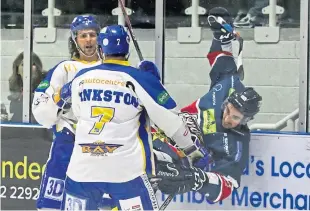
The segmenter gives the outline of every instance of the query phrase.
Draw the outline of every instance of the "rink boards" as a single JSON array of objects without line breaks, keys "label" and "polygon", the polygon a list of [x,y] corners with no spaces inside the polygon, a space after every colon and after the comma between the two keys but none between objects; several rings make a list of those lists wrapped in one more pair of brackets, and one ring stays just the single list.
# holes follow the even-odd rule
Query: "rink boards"
[{"label": "rink boards", "polygon": [[[205,197],[198,193],[189,192],[181,195],[177,195],[167,208],[169,210],[216,210],[229,209],[233,210],[269,209],[287,209],[310,210],[310,136],[298,134],[258,133],[253,133],[251,141],[250,160],[248,166],[244,171],[241,187],[236,191],[229,198],[218,204],[212,204],[207,201]],[[1,210],[14,210],[18,209],[29,210],[35,210],[35,201],[38,196],[39,186],[42,174],[45,168],[45,162],[48,156],[52,138],[50,133],[41,128],[21,128],[1,127],[1,186],[0,190],[1,204]],[[159,204],[163,203],[166,196],[159,193],[157,193]],[[59,197],[59,188],[55,187],[50,187],[55,189],[52,193]]]}]

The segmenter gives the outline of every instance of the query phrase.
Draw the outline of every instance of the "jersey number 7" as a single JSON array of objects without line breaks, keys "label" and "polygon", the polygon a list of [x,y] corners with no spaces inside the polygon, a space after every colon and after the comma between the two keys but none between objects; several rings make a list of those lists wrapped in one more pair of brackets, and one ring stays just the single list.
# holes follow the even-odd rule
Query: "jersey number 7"
[{"label": "jersey number 7", "polygon": [[89,133],[90,134],[99,135],[103,129],[105,125],[105,123],[109,122],[113,119],[115,110],[115,108],[108,107],[92,106],[91,109],[91,117],[94,118],[98,118],[99,116],[99,121],[94,123],[93,127],[92,128]]}]

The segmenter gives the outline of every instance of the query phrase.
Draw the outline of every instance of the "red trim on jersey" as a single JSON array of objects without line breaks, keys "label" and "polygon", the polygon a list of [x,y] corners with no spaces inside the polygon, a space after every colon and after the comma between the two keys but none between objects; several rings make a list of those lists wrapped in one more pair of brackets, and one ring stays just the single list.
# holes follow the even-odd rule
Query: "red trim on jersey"
[{"label": "red trim on jersey", "polygon": [[191,114],[197,114],[198,112],[197,100],[195,101],[191,104],[181,109],[181,112],[187,112]]},{"label": "red trim on jersey", "polygon": [[151,133],[154,133],[158,131],[154,128],[152,127],[151,127]]},{"label": "red trim on jersey", "polygon": [[212,68],[217,58],[220,54],[224,54],[228,56],[233,56],[232,53],[231,53],[227,51],[214,51],[216,52],[212,52],[207,55],[207,57]]},{"label": "red trim on jersey", "polygon": [[178,149],[169,143],[167,143],[168,146],[177,154],[178,154]]}]

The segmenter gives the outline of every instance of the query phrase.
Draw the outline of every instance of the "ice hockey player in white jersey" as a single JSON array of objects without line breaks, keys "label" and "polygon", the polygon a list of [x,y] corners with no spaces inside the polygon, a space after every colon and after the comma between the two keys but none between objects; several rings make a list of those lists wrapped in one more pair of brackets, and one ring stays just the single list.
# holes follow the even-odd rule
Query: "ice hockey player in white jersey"
[{"label": "ice hockey player in white jersey", "polygon": [[74,126],[75,118],[72,113],[70,108],[65,106],[64,102],[59,97],[59,90],[64,84],[72,80],[81,69],[97,65],[101,63],[97,49],[97,37],[100,30],[100,26],[97,20],[92,15],[81,15],[74,18],[70,28],[71,35],[69,39],[69,50],[71,54],[71,59],[63,61],[58,64],[48,72],[46,78],[40,83],[35,92],[32,108],[33,115],[40,124],[47,128],[52,128],[54,136],[53,143],[51,147],[49,157],[46,164],[46,169],[41,181],[40,192],[37,202],[37,209],[47,209],[60,210],[61,202],[63,198],[64,180],[66,176],[67,167],[71,156],[74,143]]},{"label": "ice hockey player in white jersey", "polygon": [[98,42],[104,59],[102,64],[98,66],[81,70],[75,77],[71,83],[67,83],[61,90],[61,97],[64,101],[71,96],[73,112],[77,119],[75,144],[67,173],[62,210],[97,210],[101,202],[103,193],[109,194],[120,210],[159,210],[157,201],[147,175],[154,175],[154,163],[151,143],[148,139],[148,131],[146,127],[147,115],[157,125],[183,149],[186,155],[192,158],[199,156],[207,156],[206,150],[201,146],[199,137],[193,131],[193,126],[188,126],[179,115],[175,112],[176,104],[158,79],[152,74],[129,66],[128,59],[130,38],[123,27],[119,25],[104,27],[99,35]]}]

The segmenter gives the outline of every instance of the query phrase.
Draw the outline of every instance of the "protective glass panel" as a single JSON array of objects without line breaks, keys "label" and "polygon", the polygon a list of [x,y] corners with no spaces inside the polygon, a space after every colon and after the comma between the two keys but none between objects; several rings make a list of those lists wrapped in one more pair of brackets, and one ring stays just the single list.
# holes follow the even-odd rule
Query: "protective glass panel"
[{"label": "protective glass panel", "polygon": [[21,73],[23,68],[22,63],[22,55],[20,54],[23,50],[23,36],[24,32],[23,28],[24,16],[24,1],[20,0],[12,1],[7,0],[1,2],[1,122],[4,123],[8,122],[13,123],[18,123],[22,122],[22,95],[23,97],[22,88],[22,75]]},{"label": "protective glass panel", "polygon": [[[260,111],[248,125],[254,130],[273,130],[292,131],[296,130],[296,121],[292,120],[287,124],[275,125],[281,120],[298,108],[299,78],[299,37],[300,1],[292,1],[288,0],[278,1],[275,10],[276,15],[270,19],[267,13],[271,10],[268,0],[244,1],[228,1],[224,0],[216,1],[186,1],[166,1],[166,29],[165,56],[165,84],[178,103],[180,107],[186,106],[208,93],[211,85],[210,73],[212,64],[216,66],[212,71],[212,75],[228,70],[227,63],[215,65],[214,51],[221,51],[232,52],[238,68],[242,63],[244,72],[243,84],[254,88],[263,98],[262,105]],[[243,52],[239,57],[240,43],[236,40],[232,40],[232,50],[223,44],[230,39],[227,34],[219,31],[215,32],[217,25],[213,24],[211,18],[208,22],[208,13],[214,16],[221,16],[225,22],[221,22],[218,18],[216,24],[228,22],[243,39]],[[213,39],[222,40],[222,47],[211,46]],[[286,100],[289,95],[291,100]],[[268,26],[276,26],[277,28]],[[221,106],[220,102],[217,106]]]}]

